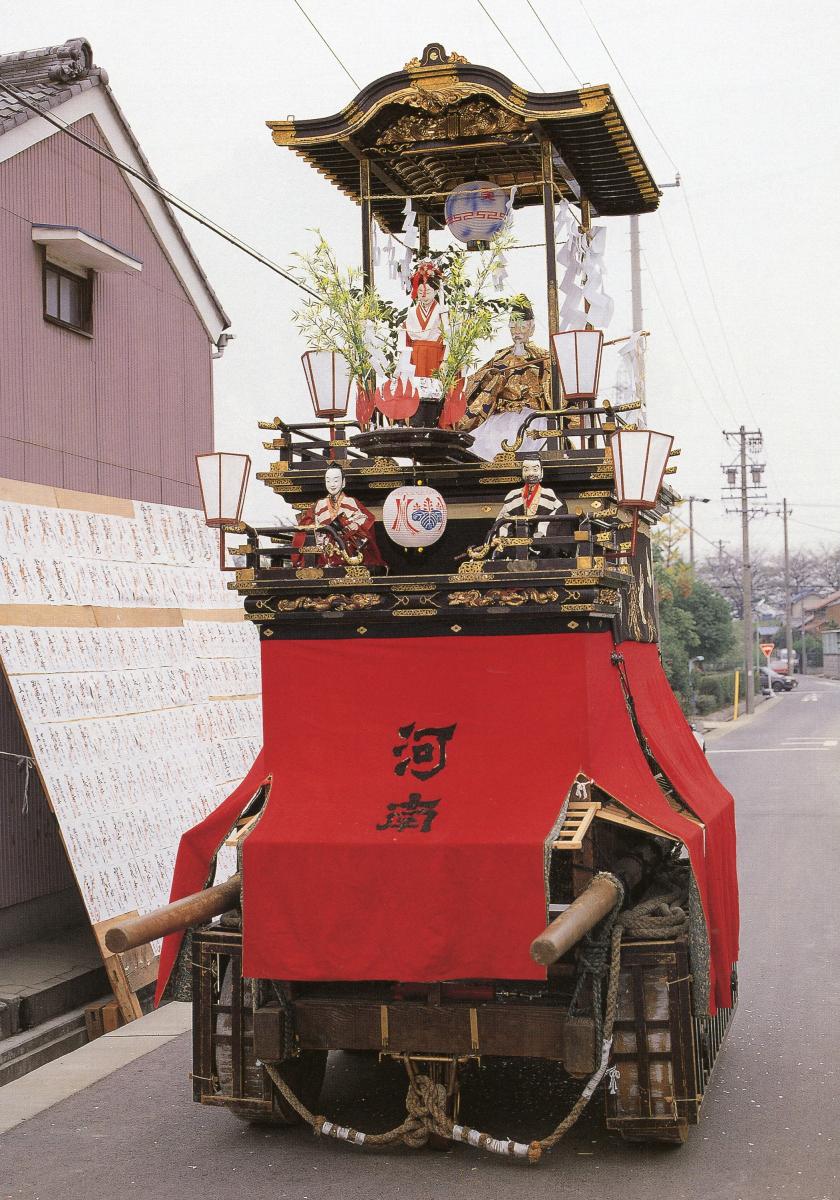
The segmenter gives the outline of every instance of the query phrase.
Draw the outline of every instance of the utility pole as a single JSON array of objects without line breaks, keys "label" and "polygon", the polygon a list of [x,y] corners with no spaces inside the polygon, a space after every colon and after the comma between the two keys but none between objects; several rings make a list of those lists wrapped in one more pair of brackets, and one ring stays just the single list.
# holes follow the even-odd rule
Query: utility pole
[{"label": "utility pole", "polygon": [[743,606],[743,631],[745,654],[745,680],[746,684],[745,701],[746,714],[752,713],[754,706],[754,653],[752,645],[752,571],[749,546],[749,517],[747,505],[746,446],[745,427],[741,426],[739,431],[740,437],[740,477],[742,540],[742,584]]},{"label": "utility pole", "polygon": [[694,539],[694,524],[693,509],[695,503],[710,503],[709,498],[701,497],[691,495],[686,497],[689,507],[689,554],[690,566],[693,572],[695,564]]},{"label": "utility pole", "polygon": [[783,498],[784,563],[785,607],[785,634],[788,677],[793,677],[793,653],[790,575],[788,520],[790,512],[786,498]]},{"label": "utility pole", "polygon": [[[644,330],[644,322],[641,281],[641,250],[638,213],[629,216],[631,283],[631,332],[639,332]],[[642,401],[643,407],[646,402],[645,362],[643,349],[640,345],[637,358],[637,381],[638,393],[636,398]]]},{"label": "utility pole", "polygon": [[641,252],[638,214],[631,214],[629,219],[630,225],[630,254],[631,276],[631,331],[638,331],[644,329],[644,323],[641,286]]},{"label": "utility pole", "polygon": [[[728,498],[732,500],[736,491],[740,502],[737,509],[728,511],[740,511],[742,532],[743,649],[745,672],[745,707],[747,715],[754,711],[755,684],[754,678],[755,652],[753,644],[752,574],[749,541],[749,522],[752,512],[748,503],[750,495],[756,496],[761,480],[763,465],[748,459],[748,446],[751,453],[757,452],[762,447],[762,436],[760,431],[747,431],[742,424],[737,432],[723,431],[727,441],[737,440],[738,448],[737,467],[733,464],[724,467],[728,487],[733,490]],[[752,483],[748,483],[747,472],[749,466]]]},{"label": "utility pole", "polygon": [[777,515],[781,515],[783,519],[784,567],[784,595],[785,637],[786,651],[789,677],[793,674],[792,604],[791,597],[788,519],[792,511],[788,506],[788,501],[784,497],[781,506],[777,504],[769,507],[765,511]]}]

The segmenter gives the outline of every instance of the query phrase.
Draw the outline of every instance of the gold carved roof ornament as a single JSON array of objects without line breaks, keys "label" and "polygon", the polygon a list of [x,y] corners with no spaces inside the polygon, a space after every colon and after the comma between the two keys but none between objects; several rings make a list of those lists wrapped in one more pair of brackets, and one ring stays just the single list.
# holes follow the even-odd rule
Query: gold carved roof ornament
[{"label": "gold carved roof ornament", "polygon": [[267,122],[276,143],[294,150],[351,199],[360,201],[359,157],[375,160],[387,194],[372,197],[373,214],[382,227],[397,233],[403,221],[399,196],[424,196],[429,217],[442,221],[445,195],[451,179],[472,171],[473,178],[487,178],[519,185],[518,207],[541,203],[541,190],[534,185],[541,180],[540,138],[547,138],[565,164],[578,164],[574,177],[600,217],[655,210],[660,196],[656,184],[607,85],[556,92],[530,92],[492,68],[466,63],[462,55],[447,52],[440,43],[432,43],[403,69],[380,77],[367,84],[341,112],[318,118]]},{"label": "gold carved roof ornament", "polygon": [[422,142],[455,140],[459,138],[523,134],[529,131],[529,125],[517,114],[505,108],[496,97],[477,95],[471,85],[458,85],[443,91],[421,92],[406,96],[402,102],[415,111],[407,112],[386,125],[375,141],[376,147],[394,147]]},{"label": "gold carved roof ornament", "polygon": [[447,64],[468,64],[469,60],[464,56],[454,51],[447,55],[441,43],[430,43],[424,49],[422,58],[415,57],[406,63],[404,69],[410,73],[424,68],[437,67]]}]

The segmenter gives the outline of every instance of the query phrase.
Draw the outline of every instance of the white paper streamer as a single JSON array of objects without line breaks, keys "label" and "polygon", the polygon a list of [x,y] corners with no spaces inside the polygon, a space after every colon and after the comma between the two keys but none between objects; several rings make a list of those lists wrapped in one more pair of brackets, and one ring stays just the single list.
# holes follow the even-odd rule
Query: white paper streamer
[{"label": "white paper streamer", "polygon": [[[555,220],[555,240],[558,245],[556,260],[563,273],[558,285],[565,298],[560,311],[560,329],[565,330],[584,328],[587,324],[605,330],[613,317],[614,303],[604,290],[605,267],[606,226],[595,226],[588,235],[581,232],[577,219],[568,201],[562,199],[557,202]],[[584,300],[589,306],[588,313],[584,306]]]},{"label": "white paper streamer", "polygon": [[612,1038],[603,1040],[601,1059],[598,1067],[595,1072],[591,1077],[583,1091],[582,1096],[588,1099],[593,1093],[607,1069],[607,1067],[612,1045]]}]

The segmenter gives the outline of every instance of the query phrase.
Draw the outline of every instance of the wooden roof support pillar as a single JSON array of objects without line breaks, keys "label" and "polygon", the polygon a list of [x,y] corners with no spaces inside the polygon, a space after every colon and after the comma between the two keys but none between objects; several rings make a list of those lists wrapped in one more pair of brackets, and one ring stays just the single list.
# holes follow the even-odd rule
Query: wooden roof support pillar
[{"label": "wooden roof support pillar", "polygon": [[429,227],[430,223],[428,213],[424,212],[417,212],[417,222],[419,238],[419,257],[423,260],[429,253]]},{"label": "wooden roof support pillar", "polygon": [[[586,236],[588,242],[591,240],[591,230],[592,226],[591,215],[591,202],[581,193],[580,204],[581,217],[580,228],[581,232]],[[590,309],[590,302],[584,299],[584,310],[588,313]],[[586,329],[590,331],[593,327],[591,323],[587,322]]]},{"label": "wooden roof support pillar", "polygon": [[552,143],[545,135],[541,135],[540,142],[541,155],[542,199],[544,212],[549,349],[551,365],[551,398],[552,408],[560,408],[563,402],[558,368],[554,351],[553,336],[559,332],[559,313],[555,235],[554,191],[553,172],[553,150]]},{"label": "wooden roof support pillar", "polygon": [[371,194],[371,167],[370,160],[366,155],[362,155],[359,160],[362,231],[362,251],[363,287],[372,289],[374,285],[373,264],[373,240]]}]

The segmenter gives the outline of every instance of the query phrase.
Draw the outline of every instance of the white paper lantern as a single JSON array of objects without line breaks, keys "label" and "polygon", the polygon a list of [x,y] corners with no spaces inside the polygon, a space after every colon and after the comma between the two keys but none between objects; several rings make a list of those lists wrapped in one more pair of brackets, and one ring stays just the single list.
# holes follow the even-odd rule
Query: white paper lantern
[{"label": "white paper lantern", "polygon": [[503,189],[488,181],[472,181],[457,186],[447,197],[445,205],[445,218],[447,226],[455,238],[466,243],[488,240],[502,228],[507,217],[508,196]]},{"label": "white paper lantern", "polygon": [[417,548],[429,546],[437,542],[444,532],[447,522],[447,507],[442,495],[433,488],[422,486],[401,486],[391,491],[385,499],[383,509],[383,525],[388,536],[398,545]]}]

